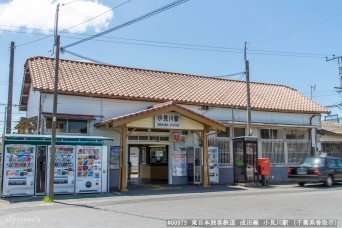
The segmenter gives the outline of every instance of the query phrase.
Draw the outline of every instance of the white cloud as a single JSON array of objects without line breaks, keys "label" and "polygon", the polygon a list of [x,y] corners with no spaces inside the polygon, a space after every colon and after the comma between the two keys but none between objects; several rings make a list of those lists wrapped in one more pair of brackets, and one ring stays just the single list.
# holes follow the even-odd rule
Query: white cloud
[{"label": "white cloud", "polygon": [[[5,29],[14,30],[19,30],[18,26],[30,30],[32,28],[53,31],[54,25],[56,7],[58,3],[61,3],[59,14],[59,31],[72,27],[99,15],[100,14],[110,10],[110,8],[102,4],[96,0],[80,0],[73,2],[70,0],[12,0],[6,3],[0,3],[0,24],[3,29],[3,25],[9,25]],[[69,30],[69,32],[84,32],[89,29],[93,29],[97,32],[108,27],[109,23],[113,16],[113,12],[111,11],[88,22]],[[63,3],[67,3],[70,2],[72,3],[62,6]]]}]

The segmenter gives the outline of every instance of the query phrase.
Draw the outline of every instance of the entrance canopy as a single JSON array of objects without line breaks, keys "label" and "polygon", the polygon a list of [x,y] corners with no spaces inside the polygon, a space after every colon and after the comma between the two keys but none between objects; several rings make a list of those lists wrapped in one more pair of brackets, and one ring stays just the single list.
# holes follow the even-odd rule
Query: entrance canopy
[{"label": "entrance canopy", "polygon": [[[95,125],[95,126],[99,127],[104,126],[112,127],[116,127],[125,125],[129,127],[134,127],[143,126],[147,128],[179,129],[186,130],[203,130],[205,126],[209,129],[213,129],[219,131],[225,131],[226,127],[221,123],[205,116],[190,110],[180,105],[173,101],[170,101],[152,106],[144,110],[143,110],[125,115],[112,118],[101,122]],[[178,113],[182,115],[180,116],[174,115],[171,113]]]}]

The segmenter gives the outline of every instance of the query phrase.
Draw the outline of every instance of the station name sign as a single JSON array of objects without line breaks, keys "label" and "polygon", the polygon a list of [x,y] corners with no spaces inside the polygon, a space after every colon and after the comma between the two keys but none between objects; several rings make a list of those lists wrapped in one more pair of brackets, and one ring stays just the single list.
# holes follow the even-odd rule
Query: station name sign
[{"label": "station name sign", "polygon": [[159,128],[174,129],[180,129],[181,127],[181,115],[178,113],[163,113],[165,114],[156,115],[155,118],[155,128]]}]

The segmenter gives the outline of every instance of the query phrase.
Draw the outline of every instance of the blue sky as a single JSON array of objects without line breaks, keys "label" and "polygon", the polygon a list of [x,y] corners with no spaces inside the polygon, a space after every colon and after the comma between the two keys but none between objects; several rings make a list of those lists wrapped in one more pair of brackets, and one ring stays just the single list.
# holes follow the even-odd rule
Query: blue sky
[{"label": "blue sky", "polygon": [[[248,42],[248,58],[250,62],[250,75],[251,81],[281,84],[291,86],[310,98],[311,94],[311,85],[317,84],[312,99],[324,106],[340,103],[342,99],[333,87],[339,86],[338,65],[336,61],[325,62],[325,56],[342,55],[341,42],[342,0],[291,0],[283,1],[261,0],[189,0],[189,1],[167,11],[101,37],[66,49],[68,50],[109,64],[168,71],[213,76],[231,74],[244,71],[243,53],[244,41]],[[27,43],[52,34],[53,23],[56,0],[1,0],[0,8],[0,104],[7,103],[7,87],[9,70],[10,42],[15,41],[14,97],[13,103],[18,105],[20,95],[24,64],[27,58],[34,56],[52,56],[53,38],[49,37],[33,43]],[[171,2],[172,0],[120,0],[115,1],[103,0],[96,1],[86,0],[65,0],[60,3],[69,3],[60,7],[60,30],[71,27],[98,15],[104,13],[95,19],[76,27],[67,33],[61,33],[61,46],[67,45],[87,36],[116,26],[131,20]],[[80,58],[64,53],[61,58],[80,60]],[[14,108],[14,121],[24,115]],[[337,108],[333,108],[331,114],[339,114],[342,118],[342,112]],[[0,119],[3,121],[4,106],[0,106]],[[245,80],[241,74],[230,79]],[[110,12],[105,12],[122,3],[126,3]],[[4,124],[0,121],[1,132]]]}]

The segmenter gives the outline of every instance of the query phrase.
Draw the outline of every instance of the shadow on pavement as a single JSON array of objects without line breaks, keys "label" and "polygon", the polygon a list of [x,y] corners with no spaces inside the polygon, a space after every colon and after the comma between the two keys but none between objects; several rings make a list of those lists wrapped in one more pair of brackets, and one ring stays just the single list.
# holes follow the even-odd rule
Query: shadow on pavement
[{"label": "shadow on pavement", "polygon": [[[128,191],[124,192],[120,191],[116,188],[117,189],[111,189],[109,193],[93,193],[75,194],[65,195],[67,194],[60,195],[56,194],[54,197],[55,200],[82,199],[111,197],[130,196],[143,196],[154,195],[177,194],[185,194],[200,193],[217,192],[238,191],[242,191],[247,189],[246,187],[239,185],[213,184],[209,187],[204,187],[201,185],[170,185],[164,182],[160,181],[136,181],[132,180],[128,182]],[[43,201],[44,196],[17,196],[13,197],[9,197],[3,198],[0,201],[10,203],[33,202]]]}]

